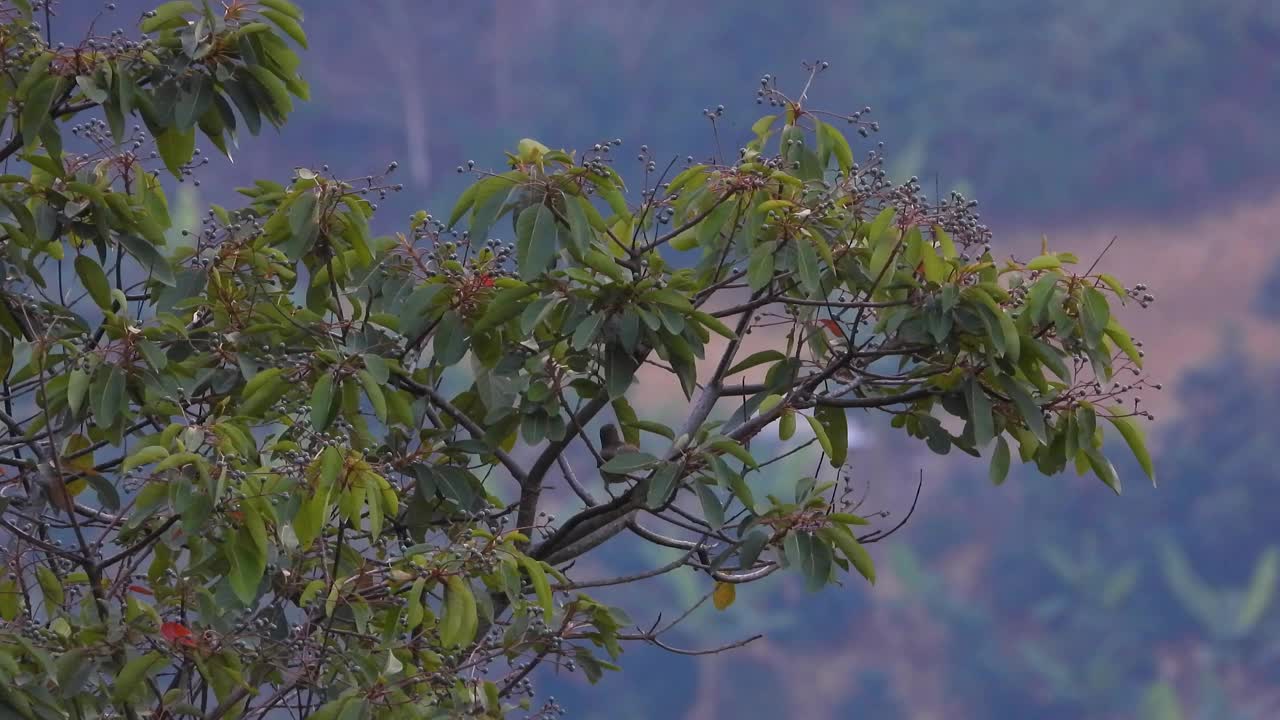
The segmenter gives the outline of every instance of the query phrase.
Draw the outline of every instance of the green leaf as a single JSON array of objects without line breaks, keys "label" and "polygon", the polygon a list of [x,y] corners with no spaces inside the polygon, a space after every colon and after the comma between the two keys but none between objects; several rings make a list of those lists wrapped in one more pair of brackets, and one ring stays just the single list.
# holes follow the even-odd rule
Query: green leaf
[{"label": "green leaf", "polygon": [[519,555],[518,561],[529,577],[542,610],[546,621],[550,621],[554,611],[553,598],[545,569],[539,561],[525,555]]},{"label": "green leaf", "polygon": [[157,650],[145,655],[131,659],[122,667],[111,685],[111,699],[117,703],[127,702],[141,687],[148,675],[162,667],[166,656]]},{"label": "green leaf", "polygon": [[185,132],[194,128],[198,119],[205,114],[212,105],[215,92],[213,80],[203,73],[196,72],[191,75],[189,86],[184,87],[175,107],[174,126],[178,131]]},{"label": "green leaf", "polygon": [[778,243],[770,241],[758,244],[751,251],[748,263],[748,283],[753,291],[758,291],[767,286],[774,276],[775,266],[774,256]]},{"label": "green leaf", "polygon": [[16,582],[12,580],[0,580],[0,619],[11,622],[17,619],[22,608],[22,593]]},{"label": "green leaf", "polygon": [[1106,273],[1100,273],[1098,277],[1123,301],[1127,294],[1124,285],[1118,279],[1111,275]]},{"label": "green leaf", "polygon": [[755,121],[751,127],[751,131],[757,136],[761,136],[768,132],[778,117],[777,115],[767,115],[762,117]]},{"label": "green leaf", "polygon": [[735,202],[726,199],[717,206],[696,226],[696,241],[699,246],[706,248],[714,248],[719,247],[719,238],[727,223],[733,215],[737,206]]},{"label": "green leaf", "polygon": [[1122,406],[1110,410],[1103,417],[1111,422],[1124,439],[1141,468],[1154,485],[1157,482],[1151,457],[1146,447],[1142,431],[1131,418],[1122,416],[1126,411]]},{"label": "green leaf", "polygon": [[[258,591],[266,566],[266,553],[259,548],[258,541],[254,539],[254,531],[247,527],[241,527],[231,541],[223,545],[230,564],[230,570],[227,576],[228,581],[236,597],[246,606],[252,605],[258,595]],[[247,518],[250,512],[245,512]]]},{"label": "green leaf", "polygon": [[110,97],[109,93],[97,84],[92,76],[88,75],[78,75],[76,78],[76,83],[83,95],[92,103],[101,104],[107,102]]},{"label": "green leaf", "polygon": [[259,4],[263,6],[284,14],[297,21],[303,21],[303,13],[298,7],[288,0],[258,0]]},{"label": "green leaf", "polygon": [[1011,460],[1009,445],[1003,435],[997,439],[996,447],[992,455],[989,471],[989,478],[993,484],[999,486],[1006,480],[1009,469]]},{"label": "green leaf", "polygon": [[1114,467],[1097,449],[1090,446],[1080,448],[1087,458],[1089,465],[1097,476],[1119,496],[1121,493],[1121,484]]},{"label": "green leaf", "polygon": [[450,214],[446,228],[452,229],[462,217],[464,215],[473,208],[477,195],[481,183],[473,183],[466,188],[459,196]]},{"label": "green leaf", "polygon": [[311,419],[313,427],[319,432],[325,431],[336,415],[337,405],[334,392],[335,384],[332,374],[325,371],[317,381],[310,398],[311,410]]},{"label": "green leaf", "polygon": [[848,450],[848,435],[847,416],[844,408],[827,406],[819,406],[814,412],[816,418],[822,425],[830,445],[829,457],[831,465],[836,468],[843,466],[847,458]]},{"label": "green leaf", "polygon": [[874,585],[876,581],[876,573],[872,559],[867,551],[845,526],[833,525],[819,530],[819,535],[839,548],[853,566],[870,584]]},{"label": "green leaf", "polygon": [[737,338],[732,329],[710,314],[696,310],[689,314],[706,328],[711,331],[727,339],[732,340]]},{"label": "green leaf", "polygon": [[601,472],[624,475],[632,472],[650,467],[658,463],[659,459],[649,453],[641,452],[624,452],[605,463],[601,468]]},{"label": "green leaf", "polygon": [[785,442],[791,439],[794,435],[796,428],[796,413],[790,408],[786,408],[779,418],[779,430],[778,428],[779,439]]},{"label": "green leaf", "polygon": [[168,457],[170,452],[164,447],[157,445],[149,445],[141,448],[126,458],[121,466],[121,472],[127,472],[137,467],[157,462]]},{"label": "green leaf", "polygon": [[329,483],[309,497],[303,500],[292,520],[291,525],[298,540],[300,549],[304,551],[309,550],[313,543],[322,533],[331,508],[330,499],[330,488],[333,483]]},{"label": "green leaf", "polygon": [[651,421],[637,419],[635,420],[626,421],[626,426],[630,427],[634,427],[640,430],[664,437],[669,440],[675,440],[675,432],[669,427],[660,423]]},{"label": "green leaf", "polygon": [[474,637],[477,623],[476,600],[467,583],[456,575],[450,575],[446,581],[445,606],[441,621],[440,636],[441,644],[448,649],[470,642]]},{"label": "green leaf", "polygon": [[965,385],[965,395],[973,431],[975,445],[979,448],[983,447],[994,437],[994,423],[992,413],[992,406],[977,376],[970,378]]},{"label": "green leaf", "polygon": [[1139,369],[1143,368],[1143,358],[1128,332],[1112,317],[1104,330],[1107,337],[1111,339]]},{"label": "green leaf", "polygon": [[96,388],[96,393],[95,397],[98,401],[94,410],[95,420],[98,425],[104,427],[113,426],[124,405],[126,385],[126,376],[124,370],[118,366],[112,364],[100,388]]},{"label": "green leaf", "polygon": [[597,272],[620,284],[626,282],[626,276],[613,257],[594,248],[588,248],[582,257],[583,263]]},{"label": "green leaf", "polygon": [[186,0],[176,0],[163,4],[151,11],[150,16],[143,19],[139,26],[142,32],[151,33],[159,30],[177,26],[186,25],[183,15],[194,14],[198,11],[193,4]]},{"label": "green leaf", "polygon": [[367,370],[359,370],[357,375],[378,420],[385,423],[387,419],[387,404],[385,396],[377,379]]},{"label": "green leaf", "polygon": [[146,240],[135,235],[125,233],[115,236],[119,242],[138,262],[142,267],[148,271],[153,279],[169,287],[176,287],[177,283],[172,266],[156,247]]},{"label": "green leaf", "polygon": [[605,322],[605,315],[601,312],[594,312],[578,325],[572,337],[571,345],[576,350],[583,350],[590,346],[595,339],[600,326]]},{"label": "green leaf", "polygon": [[466,353],[468,348],[469,333],[465,331],[461,317],[457,311],[451,309],[445,312],[441,318],[433,335],[434,360],[443,366],[447,367],[459,362]]},{"label": "green leaf", "polygon": [[1048,445],[1049,441],[1042,410],[1035,402],[1027,390],[1014,378],[1002,375],[999,379],[1002,387],[1014,403],[1028,428],[1042,445]]},{"label": "green leaf", "polygon": [[738,362],[727,371],[726,376],[731,376],[741,371],[767,363],[786,360],[788,357],[779,350],[767,350],[759,351]]},{"label": "green leaf", "polygon": [[1111,320],[1109,306],[1105,296],[1097,290],[1091,287],[1085,287],[1082,292],[1081,303],[1081,318],[1086,338],[1091,345],[1096,346],[1099,342],[1103,333]]},{"label": "green leaf", "polygon": [[60,77],[48,75],[35,82],[25,97],[21,117],[21,130],[25,148],[31,149],[39,142],[42,130],[51,119],[52,107],[60,87]]},{"label": "green leaf", "polygon": [[1046,254],[1037,257],[1026,264],[1026,270],[1034,271],[1059,268],[1062,264],[1061,260],[1055,255]]},{"label": "green leaf", "polygon": [[571,248],[579,255],[583,255],[592,246],[594,235],[591,225],[583,206],[588,201],[570,196],[566,196],[565,201],[566,211],[570,229],[569,240]]},{"label": "green leaf", "polygon": [[805,415],[805,417],[820,445],[823,451],[830,459],[834,454],[834,449],[831,441],[822,423],[817,417]]},{"label": "green leaf", "polygon": [[265,9],[259,11],[262,16],[270,20],[275,24],[287,35],[300,45],[304,49],[308,47],[306,36],[299,22],[288,14],[272,9]]},{"label": "green leaf", "polygon": [[475,185],[476,189],[472,206],[469,230],[470,237],[477,239],[487,238],[488,229],[504,210],[507,198],[528,177],[523,173],[516,171],[486,178]]},{"label": "green leaf", "polygon": [[801,285],[812,299],[819,297],[824,293],[821,282],[821,274],[816,253],[813,244],[806,239],[800,238],[795,241],[797,260],[797,267]]},{"label": "green leaf", "polygon": [[647,490],[646,501],[647,507],[654,509],[661,507],[667,502],[676,487],[681,467],[679,463],[666,462],[653,475]]},{"label": "green leaf", "polygon": [[521,279],[527,281],[538,278],[548,267],[554,258],[557,247],[557,231],[555,217],[551,210],[542,204],[527,209],[522,213],[533,213],[531,230],[528,235],[517,238],[517,262]]},{"label": "green leaf", "polygon": [[55,573],[46,565],[37,565],[36,570],[37,581],[45,598],[46,605],[55,607],[59,607],[63,604],[65,597],[63,586],[61,581]]},{"label": "green leaf", "polygon": [[[287,86],[278,76],[266,67],[258,65],[249,65],[245,69],[256,83],[256,87],[261,88],[270,104],[262,105],[271,121],[276,124],[282,123],[285,116],[293,111],[293,103]],[[260,92],[253,95],[259,96]]]},{"label": "green leaf", "polygon": [[725,519],[724,507],[711,488],[702,482],[694,482],[703,513],[703,518],[713,530],[718,530],[723,526]]},{"label": "green leaf", "polygon": [[190,162],[193,156],[195,147],[195,128],[189,128],[184,130],[172,125],[154,137],[157,149],[167,168],[175,177],[182,178],[182,167]]},{"label": "green leaf", "polygon": [[728,438],[714,440],[710,443],[710,447],[723,453],[730,454],[745,464],[744,465],[753,469],[758,467],[757,462],[748,450],[736,441]]},{"label": "green leaf", "polygon": [[90,376],[83,370],[76,368],[71,371],[68,376],[67,391],[68,406],[73,416],[78,415],[89,388]]},{"label": "green leaf", "polygon": [[93,300],[102,310],[112,311],[111,287],[101,266],[89,256],[81,254],[76,256],[74,266],[78,276]]},{"label": "green leaf", "polygon": [[873,246],[879,245],[883,238],[886,237],[897,211],[895,207],[889,207],[884,209],[874,218],[868,231],[868,241]]},{"label": "green leaf", "polygon": [[826,143],[834,154],[841,171],[847,173],[853,165],[854,157],[849,143],[842,133],[830,124],[822,123],[818,131],[825,136]]}]

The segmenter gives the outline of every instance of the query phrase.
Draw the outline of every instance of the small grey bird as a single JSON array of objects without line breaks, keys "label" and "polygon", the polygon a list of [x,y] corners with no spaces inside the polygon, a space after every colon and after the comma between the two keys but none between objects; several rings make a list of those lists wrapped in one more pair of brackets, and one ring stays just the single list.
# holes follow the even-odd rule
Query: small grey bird
[{"label": "small grey bird", "polygon": [[[619,455],[627,453],[640,453],[639,447],[626,442],[622,439],[616,426],[610,423],[602,426],[600,430],[601,457],[606,463]],[[628,481],[630,477],[624,474],[602,472],[601,474],[606,483],[620,483]]]}]

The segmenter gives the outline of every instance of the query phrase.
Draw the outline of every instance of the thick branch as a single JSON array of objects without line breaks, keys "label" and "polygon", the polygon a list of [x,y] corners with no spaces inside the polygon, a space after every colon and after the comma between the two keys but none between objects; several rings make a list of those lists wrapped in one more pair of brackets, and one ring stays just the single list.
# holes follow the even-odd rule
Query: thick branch
[{"label": "thick branch", "polygon": [[[547,473],[559,457],[576,436],[574,432],[566,432],[561,440],[550,442],[535,461],[522,484],[521,496],[517,513],[517,528],[523,529],[532,527],[536,516],[543,481]],[[602,394],[588,402],[570,421],[578,427],[583,427],[609,403],[607,395]]]}]

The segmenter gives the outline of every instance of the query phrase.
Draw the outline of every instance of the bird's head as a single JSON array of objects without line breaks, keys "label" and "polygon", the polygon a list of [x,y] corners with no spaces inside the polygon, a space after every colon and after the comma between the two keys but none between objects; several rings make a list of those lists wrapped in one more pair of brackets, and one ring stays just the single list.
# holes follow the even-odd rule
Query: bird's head
[{"label": "bird's head", "polygon": [[611,423],[603,425],[600,429],[600,440],[602,447],[618,447],[621,443],[621,439],[619,435],[617,427]]}]

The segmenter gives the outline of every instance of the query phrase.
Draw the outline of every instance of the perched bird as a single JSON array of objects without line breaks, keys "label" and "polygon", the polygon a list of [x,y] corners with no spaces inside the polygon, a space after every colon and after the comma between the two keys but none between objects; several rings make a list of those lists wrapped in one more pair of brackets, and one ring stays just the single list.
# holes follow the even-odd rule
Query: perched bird
[{"label": "perched bird", "polygon": [[[618,456],[627,453],[640,453],[639,447],[626,442],[622,439],[616,426],[610,423],[602,426],[600,430],[601,456],[606,463]],[[602,476],[607,483],[619,483],[628,481],[630,477],[624,474],[609,473],[601,471]]]}]

